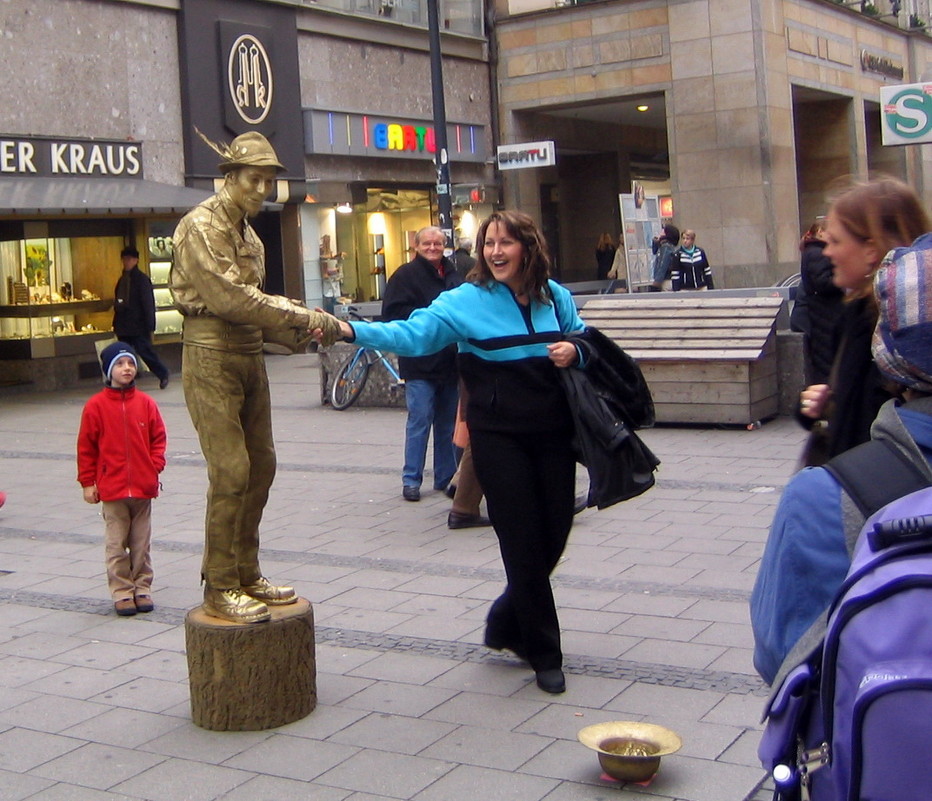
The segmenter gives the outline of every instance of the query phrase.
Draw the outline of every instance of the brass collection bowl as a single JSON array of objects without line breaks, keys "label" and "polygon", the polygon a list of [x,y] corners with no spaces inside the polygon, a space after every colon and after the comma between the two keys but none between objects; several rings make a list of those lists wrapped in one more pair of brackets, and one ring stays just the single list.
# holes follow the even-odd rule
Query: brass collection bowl
[{"label": "brass collection bowl", "polygon": [[648,780],[658,771],[662,756],[676,752],[682,745],[681,739],[675,732],[655,724],[630,721],[615,721],[588,726],[578,732],[578,739],[584,745],[596,751],[603,771],[612,778],[626,782],[642,782]]}]

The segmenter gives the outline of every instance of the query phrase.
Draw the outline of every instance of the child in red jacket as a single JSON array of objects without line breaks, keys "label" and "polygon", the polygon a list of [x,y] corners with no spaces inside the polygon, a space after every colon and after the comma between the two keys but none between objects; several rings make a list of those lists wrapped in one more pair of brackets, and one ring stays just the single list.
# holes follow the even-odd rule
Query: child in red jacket
[{"label": "child in red jacket", "polygon": [[77,445],[78,480],[83,488],[85,501],[94,504],[101,500],[105,527],[105,549],[108,583],[117,614],[123,616],[152,611],[151,585],[153,574],[150,553],[151,525],[151,499],[158,496],[160,473],[165,465],[166,434],[163,420],[153,399],[135,387],[138,361],[132,346],[116,341],[101,352],[101,361],[106,387],[88,400],[83,410]]}]

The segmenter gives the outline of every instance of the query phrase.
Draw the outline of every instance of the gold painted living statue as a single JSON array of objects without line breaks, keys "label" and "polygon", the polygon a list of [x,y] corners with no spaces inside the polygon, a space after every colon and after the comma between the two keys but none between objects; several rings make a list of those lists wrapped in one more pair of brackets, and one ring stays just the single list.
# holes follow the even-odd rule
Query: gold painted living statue
[{"label": "gold painted living statue", "polygon": [[263,622],[272,617],[267,606],[293,603],[298,599],[293,588],[272,585],[259,568],[259,526],[277,464],[272,436],[269,386],[263,354],[264,339],[306,348],[310,329],[323,328],[327,344],[340,335],[336,319],[310,310],[286,298],[264,293],[265,248],[247,220],[258,213],[273,189],[278,174],[284,170],[268,140],[256,131],[238,135],[228,147],[205,140],[222,158],[219,168],[226,178],[220,191],[191,210],[180,222],[173,237],[174,259],[170,282],[174,303],[184,316],[182,379],[186,404],[198,436],[208,469],[206,529],[202,576],[205,585],[203,609],[208,615],[239,623]]}]

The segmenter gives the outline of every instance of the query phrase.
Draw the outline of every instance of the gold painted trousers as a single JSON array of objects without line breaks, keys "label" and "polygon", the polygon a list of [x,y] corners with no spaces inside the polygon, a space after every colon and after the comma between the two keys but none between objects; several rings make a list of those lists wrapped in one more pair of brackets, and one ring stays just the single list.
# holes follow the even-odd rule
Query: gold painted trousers
[{"label": "gold painted trousers", "polygon": [[239,353],[212,349],[185,343],[183,349],[182,378],[186,403],[207,464],[208,482],[205,540],[202,577],[209,588],[228,589],[255,583],[261,575],[259,564],[259,525],[276,469],[276,459],[272,435],[269,385],[262,353]]}]

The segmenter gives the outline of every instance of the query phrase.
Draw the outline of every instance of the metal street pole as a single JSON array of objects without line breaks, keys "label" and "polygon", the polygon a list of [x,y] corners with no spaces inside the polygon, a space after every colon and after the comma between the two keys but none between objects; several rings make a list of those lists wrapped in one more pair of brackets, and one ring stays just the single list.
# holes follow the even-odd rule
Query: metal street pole
[{"label": "metal street pole", "polygon": [[447,247],[453,249],[453,228],[451,187],[449,167],[446,118],[443,83],[441,46],[440,41],[438,0],[426,0],[428,13],[428,18],[433,116],[435,144],[436,188],[438,199],[439,226],[445,235]]}]

